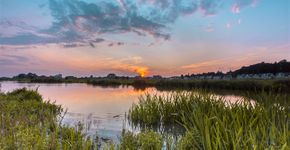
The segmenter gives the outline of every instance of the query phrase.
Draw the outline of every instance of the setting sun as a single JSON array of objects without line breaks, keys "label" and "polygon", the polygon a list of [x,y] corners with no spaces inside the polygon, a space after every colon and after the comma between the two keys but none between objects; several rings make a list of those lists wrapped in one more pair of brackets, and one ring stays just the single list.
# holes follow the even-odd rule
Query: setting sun
[{"label": "setting sun", "polygon": [[141,68],[137,68],[135,71],[142,77],[146,77],[144,76],[148,75],[148,68],[144,67],[139,67]]}]

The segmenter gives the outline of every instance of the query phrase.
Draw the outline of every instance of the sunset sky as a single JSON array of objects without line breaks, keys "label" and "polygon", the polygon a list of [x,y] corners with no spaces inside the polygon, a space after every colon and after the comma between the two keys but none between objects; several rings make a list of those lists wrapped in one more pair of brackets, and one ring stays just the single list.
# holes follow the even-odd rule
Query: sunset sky
[{"label": "sunset sky", "polygon": [[103,76],[112,72],[117,74],[134,76],[141,72],[146,72],[146,75],[159,75],[167,76],[215,71],[227,71],[237,69],[244,65],[248,65],[261,62],[273,62],[285,59],[290,60],[290,0],[284,0],[0,0],[0,76],[12,76],[22,73],[32,72],[47,75],[60,73],[64,75],[86,76],[90,75]]}]

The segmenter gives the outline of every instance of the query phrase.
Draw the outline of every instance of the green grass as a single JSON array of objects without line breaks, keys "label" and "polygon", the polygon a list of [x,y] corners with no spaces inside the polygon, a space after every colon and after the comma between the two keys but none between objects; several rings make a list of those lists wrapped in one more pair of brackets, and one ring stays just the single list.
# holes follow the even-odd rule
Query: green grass
[{"label": "green grass", "polygon": [[185,90],[189,90],[197,88],[208,89],[219,89],[245,91],[260,91],[277,92],[277,93],[281,92],[286,93],[290,91],[290,79],[271,79],[267,80],[249,79],[237,80],[239,79],[233,80],[216,80],[190,79],[186,80],[176,79],[171,80],[167,79],[95,79],[93,80],[88,80],[87,83],[97,86],[107,86],[112,85],[117,86],[124,85],[128,85],[132,86],[137,89],[144,89],[147,87],[155,87],[159,90],[181,90],[179,89]]},{"label": "green grass", "polygon": [[182,125],[186,130],[184,135],[175,146],[176,149],[255,149],[289,149],[290,135],[289,120],[290,114],[289,103],[290,101],[289,96],[281,95],[274,95],[263,93],[256,96],[257,103],[253,106],[246,98],[243,103],[225,104],[224,99],[203,91],[197,92],[178,92],[172,93],[166,96],[148,95],[140,99],[139,103],[132,106],[127,117],[135,124],[141,124],[144,128],[144,124],[148,126],[159,124],[164,125],[177,123]]},{"label": "green grass", "polygon": [[275,79],[264,80],[252,79],[245,79],[241,80],[237,79],[231,80],[200,80],[196,79],[184,80],[174,79],[176,80],[161,80],[153,84],[158,90],[163,90],[186,89],[184,90],[191,89],[199,88],[204,89],[216,89],[220,90],[223,89],[228,90],[249,91],[255,92],[259,91],[278,92],[282,92],[286,93],[290,91],[290,80],[288,79],[281,79],[283,80]]},{"label": "green grass", "polygon": [[153,131],[149,130],[146,130],[136,135],[131,132],[125,131],[123,131],[121,139],[120,144],[117,149],[124,150],[140,150],[138,149],[145,150],[157,150],[162,149],[163,143],[163,139],[161,135]]},{"label": "green grass", "polygon": [[[290,149],[289,145],[290,141],[290,125],[289,121],[290,113],[290,99],[288,95],[279,94],[259,93],[251,95],[244,99],[243,103],[226,104],[223,97],[218,97],[208,92],[199,90],[191,92],[173,92],[167,95],[146,95],[140,98],[139,103],[133,105],[129,111],[128,117],[132,124],[141,126],[141,133],[134,133],[124,130],[119,143],[108,143],[101,147],[108,150],[160,150],[165,147],[168,150],[176,149],[177,150],[204,149],[208,150],[215,149],[231,149],[235,150],[244,149]],[[60,117],[63,112],[61,107],[50,102],[44,101],[37,91],[28,90],[24,88],[13,91],[9,93],[0,93],[0,149],[8,150],[23,149],[23,150],[30,149],[44,150],[48,149],[81,150],[89,150],[98,149],[97,143],[86,137],[82,131],[82,125],[79,125],[74,128],[60,125]],[[184,128],[184,132],[178,136],[174,136],[163,132],[161,130],[156,131],[151,127],[158,126],[161,128],[168,126],[174,127],[177,124]],[[251,97],[257,102],[253,106],[249,101]]]},{"label": "green grass", "polygon": [[52,103],[43,101],[42,98],[36,91],[29,90],[25,89],[19,89],[9,93],[0,93],[0,149],[9,150],[21,149],[25,150],[32,149],[42,150],[53,149],[65,149],[63,150],[79,149],[90,150],[95,148],[91,140],[86,138],[84,134],[83,135],[80,128],[72,128],[59,125],[58,119],[62,112],[62,108]]}]

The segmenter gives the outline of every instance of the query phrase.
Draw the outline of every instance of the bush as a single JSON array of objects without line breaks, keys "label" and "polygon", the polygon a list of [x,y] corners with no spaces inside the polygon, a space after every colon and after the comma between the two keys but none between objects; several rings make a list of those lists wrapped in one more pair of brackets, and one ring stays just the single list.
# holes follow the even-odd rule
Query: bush
[{"label": "bush", "polygon": [[11,97],[14,100],[18,100],[22,101],[27,100],[35,100],[40,102],[42,101],[42,97],[38,92],[33,90],[29,90],[25,88],[21,88],[23,89],[17,89],[7,94],[7,96]]}]

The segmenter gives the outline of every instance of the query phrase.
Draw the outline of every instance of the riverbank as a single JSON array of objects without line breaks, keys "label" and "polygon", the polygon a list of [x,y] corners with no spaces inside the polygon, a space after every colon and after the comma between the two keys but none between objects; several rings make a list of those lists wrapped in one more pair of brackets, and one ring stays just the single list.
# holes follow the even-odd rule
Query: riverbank
[{"label": "riverbank", "polygon": [[[255,95],[255,103],[251,103],[248,98],[242,99],[241,103],[225,103],[223,97],[218,97],[207,91],[200,91],[196,90],[193,92],[172,92],[165,95],[145,95],[128,110],[128,120],[132,126],[140,128],[141,132],[137,133],[124,130],[120,137],[119,142],[114,142],[109,139],[101,145],[102,149],[119,150],[151,149],[160,150],[163,148],[172,149],[248,149],[254,148],[261,149],[269,148],[278,149],[289,149],[289,135],[289,104],[290,100],[288,95],[278,94],[258,93]],[[38,92],[25,89],[19,89],[8,93],[0,93],[0,108],[1,118],[0,127],[1,131],[0,142],[0,149],[43,149],[86,149],[91,150],[100,148],[100,137],[93,136],[90,140],[83,131],[83,126],[78,124],[73,128],[61,125],[62,116],[61,115],[63,111],[62,107],[50,102],[43,101],[42,96]],[[168,132],[164,132],[164,126],[173,127],[177,124],[185,129],[176,136],[172,134],[177,128],[171,128]]]},{"label": "riverbank", "polygon": [[24,89],[20,89],[7,93],[0,93],[0,117],[1,115],[0,124],[0,149],[24,149],[22,150],[31,149],[45,150],[48,149],[78,149],[89,150],[94,149],[93,141],[89,139],[82,133],[82,126],[80,125],[73,128],[61,125],[61,115],[63,111],[62,107],[50,102],[43,100],[41,96],[35,91]]},{"label": "riverbank", "polygon": [[137,104],[133,105],[129,112],[128,118],[136,125],[146,129],[147,128],[159,126],[159,132],[165,126],[178,124],[184,127],[186,131],[175,143],[168,141],[168,136],[162,139],[175,149],[248,149],[289,149],[290,136],[289,127],[289,114],[290,110],[289,105],[290,98],[286,95],[282,95],[262,93],[256,95],[256,102],[251,104],[250,99],[243,99],[238,103],[226,103],[222,97],[217,97],[205,91],[199,92],[175,92],[165,96],[151,95],[145,95]]},{"label": "riverbank", "polygon": [[78,78],[74,79],[25,79],[13,80],[11,79],[7,81],[14,81],[28,83],[84,83],[95,86],[110,87],[128,86],[132,86],[136,89],[144,89],[150,87],[154,87],[160,90],[189,90],[198,88],[203,89],[211,89],[226,90],[249,91],[258,91],[279,92],[290,92],[290,79],[271,79],[265,80],[245,79],[237,80],[239,79],[231,80],[216,80],[186,79],[188,80],[182,79],[149,79],[143,78],[133,79],[127,78],[129,79],[112,79],[100,78],[96,79],[84,78],[77,79]]}]

